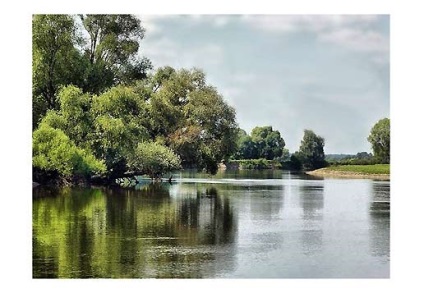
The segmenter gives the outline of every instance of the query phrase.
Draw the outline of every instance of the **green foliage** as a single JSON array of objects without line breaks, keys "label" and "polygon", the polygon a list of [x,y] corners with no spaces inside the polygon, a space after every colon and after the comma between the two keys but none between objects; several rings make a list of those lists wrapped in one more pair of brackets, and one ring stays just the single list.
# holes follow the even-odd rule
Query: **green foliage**
[{"label": "green foliage", "polygon": [[130,157],[128,163],[130,171],[137,173],[148,174],[152,179],[158,177],[162,176],[164,173],[181,168],[181,161],[178,155],[177,155],[170,149],[164,146],[157,143],[151,142],[146,142],[142,143],[139,143],[133,154]]},{"label": "green foliage", "polygon": [[274,131],[271,126],[265,126],[263,127],[256,127],[252,130],[251,135],[252,140],[257,146],[258,151],[258,155],[260,158],[264,158],[269,160],[280,157],[282,156],[285,143],[278,130]]},{"label": "green foliage", "polygon": [[385,118],[380,120],[375,124],[371,130],[370,134],[368,137],[368,141],[371,143],[374,155],[381,163],[390,163],[390,118]]},{"label": "green foliage", "polygon": [[237,140],[237,148],[236,152],[234,156],[237,159],[249,159],[258,158],[258,151],[257,146],[252,140],[251,136],[246,133],[243,129],[239,129]]},{"label": "green foliage", "polygon": [[103,162],[98,160],[88,151],[77,147],[62,130],[52,128],[46,124],[41,124],[39,128],[33,133],[33,166],[42,170],[49,171],[57,171],[60,175],[65,176],[78,175],[87,177],[93,174],[105,172],[105,166]]},{"label": "green foliage", "polygon": [[298,154],[296,155],[298,159],[302,162],[304,169],[315,169],[323,167],[326,165],[324,150],[324,140],[322,137],[318,136],[311,130],[305,130],[303,139],[302,139]]},{"label": "green foliage", "polygon": [[[33,20],[33,126],[38,136],[47,134],[46,129],[57,131],[56,136],[79,150],[75,152],[88,159],[83,153],[91,154],[106,164],[106,176],[113,179],[124,175],[129,169],[129,159],[134,163],[135,152],[140,142],[152,141],[170,148],[179,155],[184,166],[195,166],[213,173],[217,171],[218,163],[229,158],[236,148],[237,125],[235,121],[235,110],[226,103],[214,87],[207,84],[205,74],[199,69],[185,70],[176,70],[171,67],[159,68],[154,75],[148,76],[147,71],[152,68],[150,61],[137,56],[144,31],[139,19],[132,15],[80,15],[82,26],[77,25],[75,16],[65,15],[34,15]],[[84,169],[83,165],[77,159],[74,165],[56,169],[66,175],[75,174],[75,170]],[[35,159],[36,164],[48,168],[47,161],[43,161],[41,156]]]},{"label": "green foliage", "polygon": [[299,155],[296,151],[296,154],[292,154],[290,157],[289,165],[289,169],[294,170],[301,170],[302,168],[302,163],[300,159],[299,160]]},{"label": "green foliage", "polygon": [[76,46],[80,40],[72,17],[68,15],[34,15],[32,26],[33,31],[32,42],[32,52],[33,68],[32,72],[33,112],[33,129],[37,125],[42,117],[48,109],[57,109],[59,105],[55,95],[61,85],[73,84],[78,86],[82,86],[84,81],[84,61]]},{"label": "green foliage", "polygon": [[213,86],[206,84],[205,74],[200,70],[196,69],[188,70],[184,69],[177,71],[170,67],[159,68],[151,80],[152,96],[150,102],[150,131],[151,138],[164,137],[168,146],[180,155],[183,166],[197,167],[215,174],[219,162],[228,158],[236,148],[235,140],[237,131],[237,125],[235,121],[235,110],[226,103]]},{"label": "green foliage", "polygon": [[94,131],[91,146],[97,156],[105,160],[108,170],[115,177],[122,176],[126,168],[123,166],[136,147],[138,142],[148,139],[148,133],[146,127],[148,123],[147,117],[148,113],[147,105],[143,97],[140,97],[132,88],[121,86],[113,88],[101,95],[93,97],[91,111],[94,118],[92,128]]},{"label": "green foliage", "polygon": [[[153,67],[147,58],[137,58],[137,53],[144,35],[144,29],[141,25],[139,19],[131,15],[81,15],[83,26],[77,26],[74,17],[69,15],[33,15],[33,129],[37,126],[41,119],[49,109],[57,110],[59,106],[57,94],[61,86],[73,85],[81,89],[85,92],[99,94],[111,87],[118,84],[133,84],[136,80],[147,78],[147,71]],[[87,35],[88,39],[84,40],[83,36]]]},{"label": "green foliage", "polygon": [[378,159],[377,159],[371,154],[364,152],[360,152],[355,155],[326,155],[326,161],[331,165],[373,165],[378,163]]},{"label": "green foliage", "polygon": [[141,25],[139,19],[132,15],[106,15],[97,14],[93,15],[79,15],[88,36],[84,48],[85,56],[89,62],[87,81],[85,85],[85,90],[91,92],[99,94],[105,89],[117,84],[127,84],[138,79],[144,79],[147,75],[146,71],[152,68],[150,61],[145,58],[137,59],[137,54],[141,41],[144,37],[144,29]]},{"label": "green foliage", "polygon": [[263,158],[269,160],[279,159],[283,160],[283,154],[287,160],[288,154],[288,150],[284,149],[285,144],[284,140],[281,136],[279,131],[274,131],[271,126],[265,126],[263,127],[255,127],[252,131],[250,136],[243,130],[240,129],[238,133],[237,146],[237,150],[234,157],[238,159],[254,159]]},{"label": "green foliage", "polygon": [[273,162],[262,158],[260,159],[255,159],[241,160],[237,160],[233,162],[238,162],[242,170],[243,169],[254,169],[258,170],[263,169],[270,169],[274,168]]}]

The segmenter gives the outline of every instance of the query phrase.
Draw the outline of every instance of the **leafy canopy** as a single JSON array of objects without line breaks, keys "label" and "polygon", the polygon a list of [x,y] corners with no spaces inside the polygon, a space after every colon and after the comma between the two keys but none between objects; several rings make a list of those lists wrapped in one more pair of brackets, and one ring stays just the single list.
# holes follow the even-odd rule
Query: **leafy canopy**
[{"label": "leafy canopy", "polygon": [[371,144],[373,151],[375,157],[382,163],[390,163],[390,118],[385,118],[380,120],[375,124],[371,130],[369,137],[368,135],[368,140]]},{"label": "leafy canopy", "polygon": [[76,146],[62,130],[52,128],[46,124],[42,124],[37,130],[33,132],[33,166],[46,171],[56,171],[60,174],[66,176],[77,175],[84,176],[88,176],[105,172],[106,169],[104,163],[100,160],[96,159],[92,154]]},{"label": "leafy canopy", "polygon": [[168,148],[164,146],[154,142],[146,142],[144,143],[139,143],[133,154],[131,156],[128,163],[129,167],[129,170],[138,173],[148,174],[152,178],[158,177],[169,171],[176,170],[181,168],[181,161],[178,155]]},{"label": "leafy canopy", "polygon": [[235,155],[236,159],[256,159],[261,158],[269,160],[278,159],[283,158],[283,155],[287,156],[286,152],[288,151],[284,149],[285,142],[278,130],[273,130],[271,126],[261,126],[263,127],[256,126],[252,131],[250,137],[244,130],[240,129],[238,133],[237,146],[237,151]]},{"label": "leafy canopy", "polygon": [[300,145],[298,155],[300,160],[303,164],[303,167],[307,169],[314,169],[324,167],[326,164],[324,150],[324,144],[325,146],[324,138],[315,134],[312,130],[304,130],[304,135]]}]

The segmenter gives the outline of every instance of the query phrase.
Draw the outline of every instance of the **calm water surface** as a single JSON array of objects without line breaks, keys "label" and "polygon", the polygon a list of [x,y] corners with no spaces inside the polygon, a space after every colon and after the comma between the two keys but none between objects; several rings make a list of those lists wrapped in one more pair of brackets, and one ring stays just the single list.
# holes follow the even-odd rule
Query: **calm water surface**
[{"label": "calm water surface", "polygon": [[33,278],[388,278],[390,270],[390,218],[388,201],[390,201],[390,182],[356,179],[319,179],[282,171],[233,171],[220,173],[215,176],[192,173],[174,174],[178,182],[151,184],[147,181],[131,189],[83,188],[63,188],[59,189],[35,188],[33,193]]}]

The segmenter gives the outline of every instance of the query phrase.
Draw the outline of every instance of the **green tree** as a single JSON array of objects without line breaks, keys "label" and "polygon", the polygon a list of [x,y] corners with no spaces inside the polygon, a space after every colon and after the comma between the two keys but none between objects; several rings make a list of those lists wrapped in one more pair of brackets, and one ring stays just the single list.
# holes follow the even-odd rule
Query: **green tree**
[{"label": "green tree", "polygon": [[70,178],[73,176],[80,176],[88,178],[92,175],[105,172],[105,166],[103,162],[97,159],[88,151],[80,148],[76,146],[62,130],[53,128],[45,124],[41,124],[39,128],[33,133],[33,167],[46,172],[55,172],[59,176]]},{"label": "green tree", "polygon": [[134,80],[143,79],[147,77],[147,70],[152,68],[150,61],[146,58],[138,58],[137,55],[145,31],[138,18],[132,15],[106,15],[97,14],[93,15],[79,15],[88,36],[84,48],[85,55],[88,60],[90,65],[88,68],[87,79],[84,90],[95,93],[100,93],[105,89],[117,84],[127,84]]},{"label": "green tree", "polygon": [[251,135],[252,140],[256,145],[258,152],[258,158],[264,158],[270,160],[281,157],[283,155],[283,151],[285,144],[284,140],[281,136],[279,131],[272,129],[272,126],[264,126],[262,127],[256,127],[252,130]]},{"label": "green tree", "polygon": [[195,166],[213,173],[217,171],[217,167],[219,162],[228,158],[236,150],[237,125],[235,119],[235,110],[226,103],[214,87],[207,84],[205,74],[199,69],[186,70],[184,69],[176,71],[170,67],[159,68],[157,72],[151,79],[151,86],[153,94],[150,103],[150,116],[151,126],[149,130],[151,137],[163,137],[167,146],[171,147],[181,158],[183,166]]},{"label": "green tree", "polygon": [[235,155],[234,154],[235,159],[251,159],[258,158],[258,151],[257,146],[252,140],[251,136],[246,133],[243,129],[239,129],[237,139],[237,149]]},{"label": "green tree", "polygon": [[134,174],[148,174],[152,179],[160,177],[167,172],[181,168],[181,161],[178,155],[176,155],[173,151],[166,147],[157,143],[151,142],[146,142],[144,143],[139,143],[133,154],[130,157],[128,162],[129,170]]},{"label": "green tree", "polygon": [[368,135],[368,140],[371,144],[373,151],[375,157],[382,163],[390,163],[390,118],[385,118],[380,120],[375,124],[371,130],[369,137]]},{"label": "green tree", "polygon": [[291,170],[301,170],[302,168],[302,163],[300,159],[299,158],[300,156],[298,152],[295,153],[290,156],[289,166]]},{"label": "green tree", "polygon": [[79,42],[78,34],[72,17],[68,15],[34,15],[32,22],[33,35],[32,36],[32,54],[33,66],[32,74],[33,110],[33,128],[35,128],[48,109],[58,109],[58,103],[56,94],[60,86],[70,84],[81,86],[84,81],[84,61],[80,53],[75,47]]},{"label": "green tree", "polygon": [[148,124],[148,107],[144,98],[136,93],[131,87],[117,86],[99,96],[93,96],[91,112],[94,118],[92,127],[94,131],[91,141],[91,146],[97,157],[101,158],[105,161],[110,178],[118,178],[124,175],[128,168],[127,165],[128,158],[132,155],[138,143],[149,139],[147,128]]},{"label": "green tree", "polygon": [[300,145],[299,150],[297,157],[299,158],[303,165],[304,169],[314,169],[324,167],[326,164],[324,150],[324,138],[317,135],[311,130],[304,130],[304,135]]},{"label": "green tree", "polygon": [[[144,36],[144,29],[140,24],[140,20],[133,15],[81,15],[82,26],[76,25],[76,17],[69,15],[33,15],[33,22],[33,130],[38,124],[49,109],[57,110],[59,106],[57,94],[61,86],[73,85],[81,89],[85,92],[100,94],[114,85],[123,84],[133,84],[136,80],[147,78],[147,71],[153,67],[147,58],[142,58],[137,56],[141,41]],[[82,38],[87,35],[87,39]]]}]

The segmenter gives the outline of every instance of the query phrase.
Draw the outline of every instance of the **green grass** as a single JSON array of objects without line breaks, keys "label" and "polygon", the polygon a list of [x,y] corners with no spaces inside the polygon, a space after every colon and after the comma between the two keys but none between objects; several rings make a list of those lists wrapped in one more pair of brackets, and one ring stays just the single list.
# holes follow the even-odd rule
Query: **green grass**
[{"label": "green grass", "polygon": [[375,165],[345,165],[333,166],[327,167],[328,170],[339,171],[345,171],[357,173],[372,174],[390,174],[390,164],[377,164]]}]

